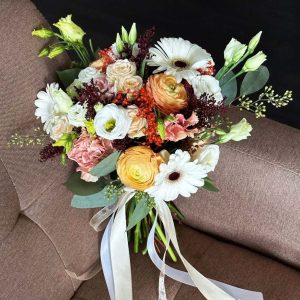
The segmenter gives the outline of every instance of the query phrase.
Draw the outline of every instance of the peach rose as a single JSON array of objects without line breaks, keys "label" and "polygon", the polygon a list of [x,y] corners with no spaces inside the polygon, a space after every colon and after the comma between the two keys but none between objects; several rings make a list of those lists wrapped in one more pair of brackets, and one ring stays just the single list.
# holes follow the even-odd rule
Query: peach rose
[{"label": "peach rose", "polygon": [[93,137],[84,131],[76,141],[74,141],[73,146],[71,150],[68,154],[68,158],[72,160],[76,161],[79,166],[75,171],[81,171],[81,178],[86,181],[97,181],[98,178],[87,173],[93,168],[93,167],[97,165],[100,161],[113,152],[113,148],[110,141],[97,137]]},{"label": "peach rose", "polygon": [[119,91],[123,93],[126,93],[127,95],[128,100],[132,101],[132,100],[136,99],[143,84],[143,79],[139,76],[135,75],[137,76],[129,76],[123,77],[116,81],[115,85],[117,93]]},{"label": "peach rose", "polygon": [[135,105],[131,105],[127,107],[127,111],[129,115],[129,116],[132,120],[131,125],[129,130],[128,135],[130,138],[136,138],[144,136],[144,130],[147,126],[147,122],[145,118],[142,118],[137,116],[138,112],[138,107]]},{"label": "peach rose", "polygon": [[163,161],[160,155],[153,152],[149,147],[145,146],[135,146],[127,149],[119,158],[117,165],[117,172],[120,179],[123,184],[128,187],[132,188],[136,190],[143,191],[148,188],[154,185],[154,177],[158,174],[159,170],[159,166]]},{"label": "peach rose", "polygon": [[175,77],[169,75],[163,74],[157,74],[149,77],[147,84],[147,89],[152,95],[154,99],[156,105],[160,111],[166,114],[176,113],[183,109],[187,106],[188,102],[187,92],[186,91],[183,84],[177,82]]},{"label": "peach rose", "polygon": [[118,60],[114,63],[111,64],[107,66],[106,72],[107,78],[109,82],[114,83],[118,80],[124,77],[128,76],[132,76],[136,74],[136,65],[134,62],[130,62],[127,58],[123,60]]}]

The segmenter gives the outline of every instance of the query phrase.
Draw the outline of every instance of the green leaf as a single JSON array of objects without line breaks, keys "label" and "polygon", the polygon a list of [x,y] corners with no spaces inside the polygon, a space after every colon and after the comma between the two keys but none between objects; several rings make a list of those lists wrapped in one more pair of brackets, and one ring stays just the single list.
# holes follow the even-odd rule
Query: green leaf
[{"label": "green leaf", "polygon": [[81,174],[80,172],[76,172],[76,173],[71,174],[67,181],[64,185],[74,194],[84,196],[94,194],[102,190],[108,183],[108,181],[103,178],[100,179],[96,182],[87,182],[83,180],[80,178]]},{"label": "green leaf", "polygon": [[146,59],[144,59],[141,63],[139,70],[139,74],[141,78],[142,77],[143,79],[144,76],[146,63]]},{"label": "green leaf", "polygon": [[165,126],[164,121],[160,118],[158,118],[157,121],[157,129],[160,136],[163,141],[165,138]]},{"label": "green leaf", "polygon": [[237,83],[236,79],[234,79],[229,82],[229,80],[235,75],[231,70],[227,75],[220,80],[220,85],[222,90],[222,94],[225,99],[224,103],[227,105],[231,104],[234,101],[237,94]]},{"label": "green leaf", "polygon": [[149,212],[148,202],[148,198],[149,197],[145,196],[138,201],[133,213],[129,219],[127,229],[128,230],[132,229],[135,225],[147,216]]},{"label": "green leaf", "polygon": [[53,146],[61,146],[65,148],[65,152],[67,155],[72,148],[73,142],[73,140],[78,136],[74,133],[64,133],[61,138],[54,143],[53,142]]},{"label": "green leaf", "polygon": [[219,77],[223,71],[224,67],[224,66],[216,73],[215,77],[218,81],[219,79]]},{"label": "green leaf", "polygon": [[215,187],[211,180],[208,177],[204,179],[205,183],[203,184],[205,185],[201,187],[209,191],[213,192],[217,192],[220,190],[216,187]]},{"label": "green leaf", "polygon": [[120,155],[120,152],[114,152],[104,159],[92,169],[89,173],[95,176],[100,177],[105,176],[116,170],[116,164],[118,159]]},{"label": "green leaf", "polygon": [[248,95],[256,92],[263,88],[267,82],[269,78],[269,71],[267,67],[265,66],[260,66],[257,70],[252,72],[248,72],[245,76],[242,82],[240,90],[240,94],[241,96],[246,95]]},{"label": "green leaf", "polygon": [[71,204],[72,207],[79,208],[92,208],[108,206],[113,204],[117,201],[118,197],[117,193],[113,194],[109,197],[108,198],[106,194],[107,188],[109,186],[107,186],[99,192],[95,194],[85,196],[75,195],[73,197]]},{"label": "green leaf", "polygon": [[77,80],[79,72],[83,69],[79,68],[71,68],[73,69],[68,69],[61,71],[56,71],[57,74],[59,79],[66,89],[76,78]]}]

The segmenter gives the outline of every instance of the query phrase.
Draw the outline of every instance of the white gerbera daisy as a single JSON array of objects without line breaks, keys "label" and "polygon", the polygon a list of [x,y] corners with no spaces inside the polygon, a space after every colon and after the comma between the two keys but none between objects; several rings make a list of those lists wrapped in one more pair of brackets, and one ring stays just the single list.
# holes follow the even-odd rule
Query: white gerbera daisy
[{"label": "white gerbera daisy", "polygon": [[167,164],[161,164],[159,174],[155,178],[155,184],[151,187],[146,190],[150,196],[154,197],[155,200],[160,201],[174,201],[180,194],[184,197],[190,197],[192,193],[196,193],[199,187],[204,186],[204,178],[208,176],[203,166],[199,165],[195,162],[191,161],[191,156],[187,151],[177,150],[174,154],[170,155],[170,158]]},{"label": "white gerbera daisy", "polygon": [[207,67],[213,65],[213,61],[211,55],[205,50],[199,46],[181,38],[161,38],[154,47],[150,48],[149,50],[151,57],[146,63],[150,66],[155,66],[159,67],[153,72],[156,73],[164,71],[167,75],[171,75],[175,77],[178,83],[182,81],[182,79],[190,80],[199,73],[198,69]]}]

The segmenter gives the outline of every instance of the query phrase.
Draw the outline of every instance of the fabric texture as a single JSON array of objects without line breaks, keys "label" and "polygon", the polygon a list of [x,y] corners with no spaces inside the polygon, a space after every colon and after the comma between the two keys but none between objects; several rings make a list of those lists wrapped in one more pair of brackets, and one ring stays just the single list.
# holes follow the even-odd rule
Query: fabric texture
[{"label": "fabric texture", "polygon": [[[296,269],[284,265],[271,259],[242,247],[216,239],[183,225],[176,226],[180,247],[184,256],[201,272],[206,276],[239,287],[263,292],[265,300],[300,299],[300,277],[299,273]],[[157,299],[159,271],[154,266],[148,257],[141,254],[131,254],[132,265],[134,300],[153,300]],[[82,284],[75,294],[72,300],[108,300],[109,298],[102,272],[92,279]],[[206,300],[199,293],[196,288],[181,284],[170,279],[166,279],[166,286],[168,299],[173,300],[193,299]],[[178,267],[178,262],[175,267]]]},{"label": "fabric texture", "polygon": [[[213,193],[202,190],[188,199],[181,198],[175,202],[185,215],[184,222],[193,227],[228,239],[278,258],[295,266],[300,267],[300,206],[299,202],[300,186],[300,131],[267,119],[256,120],[252,114],[246,113],[247,118],[254,128],[248,140],[221,145],[220,152],[220,160],[215,171],[210,175],[219,189],[219,193]],[[239,120],[245,116],[245,111],[241,113],[234,109],[230,116],[234,120]]]},{"label": "fabric texture", "polygon": [[[1,191],[0,200],[0,241],[4,248],[11,236],[15,236],[16,225],[20,214],[26,216],[37,225],[54,248],[59,258],[54,265],[35,262],[33,257],[24,252],[24,258],[28,265],[32,264],[32,268],[25,270],[28,277],[43,271],[43,282],[39,288],[40,296],[36,293],[35,299],[47,298],[43,291],[43,286],[48,280],[51,287],[52,278],[46,271],[49,267],[51,272],[58,268],[63,273],[59,276],[65,276],[67,270],[79,276],[87,271],[98,259],[98,235],[89,225],[89,221],[95,211],[74,209],[70,207],[71,194],[63,184],[73,169],[72,163],[64,167],[60,165],[58,160],[42,163],[38,161],[41,146],[20,147],[7,145],[11,135],[17,132],[21,134],[30,134],[34,133],[34,128],[41,125],[34,115],[36,94],[40,90],[45,89],[46,84],[56,80],[55,71],[67,67],[70,62],[67,55],[63,55],[51,60],[47,58],[38,58],[37,54],[46,45],[47,41],[31,36],[31,31],[35,28],[41,26],[49,26],[42,16],[31,2],[26,0],[0,1],[0,37],[3,42],[0,49],[0,99],[5,111],[0,118],[0,187]],[[15,251],[22,253],[26,236],[21,234],[15,244]],[[19,263],[17,256],[15,261],[11,264],[10,275],[8,269],[0,269],[1,275],[6,276],[14,275],[14,265]],[[32,289],[38,283],[27,281],[23,288]],[[80,282],[73,280],[73,291],[77,288]],[[3,260],[9,253],[0,251],[0,255]],[[47,251],[47,249],[36,249],[40,251]],[[63,284],[57,287],[63,289]]]},{"label": "fabric texture", "polygon": [[[37,160],[40,146],[18,148],[6,146],[10,136],[16,132],[23,134],[32,134],[34,127],[41,126],[34,116],[34,102],[37,92],[56,79],[55,71],[67,67],[70,62],[68,56],[62,55],[53,60],[37,58],[37,53],[48,42],[31,36],[32,28],[49,25],[29,0],[1,0],[0,5],[0,37],[3,42],[0,48],[0,99],[5,111],[0,118],[0,300],[51,300],[70,299],[81,283],[69,277],[67,272],[82,276],[99,258],[99,236],[88,224],[96,210],[70,208],[71,193],[63,185],[73,168],[71,163],[63,167],[56,161],[41,163]],[[176,201],[186,216],[186,224],[239,243],[279,258],[295,266],[299,266],[299,200],[299,131],[268,120],[254,122],[255,128],[251,140],[222,147],[221,160],[214,177],[221,191],[215,194],[202,191],[190,199]],[[251,289],[262,290],[268,299],[299,299],[299,272],[275,261],[239,247],[220,242],[185,226],[178,226],[178,234],[182,251],[192,263],[207,275],[219,280]],[[147,257],[132,254],[134,285],[134,299],[156,299],[158,272]],[[103,276],[98,275],[81,286],[73,299],[108,299]],[[195,290],[167,279],[168,294],[170,299],[187,299],[199,297]]]}]

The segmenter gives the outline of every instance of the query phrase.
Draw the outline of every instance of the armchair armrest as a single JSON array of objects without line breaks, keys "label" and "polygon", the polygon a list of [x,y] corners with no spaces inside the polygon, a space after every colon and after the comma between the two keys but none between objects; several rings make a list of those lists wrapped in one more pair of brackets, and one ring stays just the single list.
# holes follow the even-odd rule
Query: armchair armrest
[{"label": "armchair armrest", "polygon": [[[216,193],[208,192],[203,189],[190,199],[179,199],[176,203],[186,217],[184,222],[195,228],[211,233],[281,259],[295,266],[300,266],[300,200],[299,196],[300,188],[300,131],[276,122],[266,119],[256,119],[251,113],[246,113],[246,117],[253,126],[252,136],[243,142],[225,144],[221,146],[220,161],[215,171],[211,175],[220,191]],[[241,113],[234,108],[230,114],[231,119],[237,121],[245,116],[245,112]]]}]

